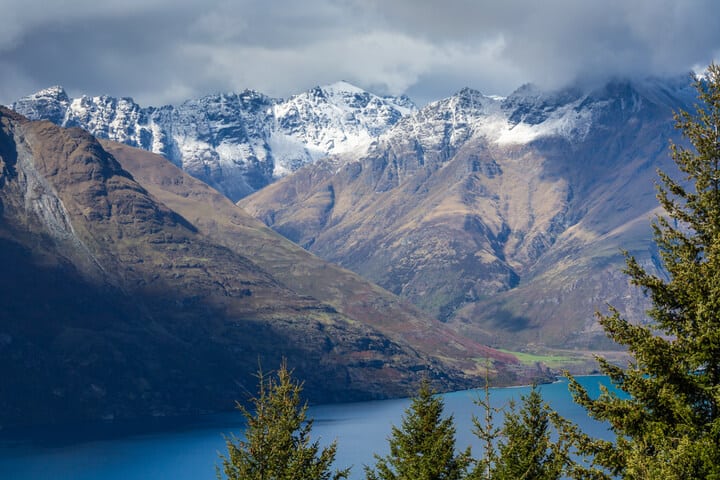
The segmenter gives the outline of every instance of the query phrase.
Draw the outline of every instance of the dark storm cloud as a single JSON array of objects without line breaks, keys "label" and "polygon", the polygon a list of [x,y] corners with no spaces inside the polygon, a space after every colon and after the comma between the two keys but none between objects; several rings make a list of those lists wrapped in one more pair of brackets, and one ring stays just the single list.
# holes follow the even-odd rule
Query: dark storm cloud
[{"label": "dark storm cloud", "polygon": [[62,84],[73,94],[108,94],[134,97],[143,104],[162,104],[212,92],[252,88],[281,97],[318,85],[344,79],[382,93],[407,93],[422,102],[449,95],[464,85],[489,93],[506,94],[526,81],[552,87],[578,79],[590,80],[608,76],[682,73],[711,61],[720,51],[720,10],[713,1],[625,0],[586,1],[564,0],[487,2],[464,0],[433,2],[422,0],[328,0],[286,1],[162,0],[84,1],[0,0],[3,27],[0,31],[0,103],[8,103],[18,97],[52,84]]}]

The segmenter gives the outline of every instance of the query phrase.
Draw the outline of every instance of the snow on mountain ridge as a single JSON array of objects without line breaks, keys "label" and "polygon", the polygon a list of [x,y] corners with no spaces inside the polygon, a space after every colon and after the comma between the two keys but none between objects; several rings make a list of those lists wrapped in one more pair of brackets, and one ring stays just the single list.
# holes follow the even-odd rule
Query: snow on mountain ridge
[{"label": "snow on mountain ridge", "polygon": [[84,96],[70,100],[62,87],[52,87],[23,98],[13,104],[12,108],[31,119],[47,119],[63,126],[79,126],[98,136],[159,153],[194,176],[217,188],[230,198],[236,200],[268,184],[276,178],[291,173],[306,164],[328,155],[350,152],[368,143],[414,109],[408,98],[379,97],[346,82],[338,82],[327,86],[317,87],[286,100],[271,98],[252,90],[235,93],[210,95],[174,106],[154,107],[141,107],[131,99],[105,96]]},{"label": "snow on mountain ridge", "polygon": [[337,82],[327,85],[321,87],[324,91],[328,92],[339,93],[350,93],[362,95],[368,92],[346,81],[342,80]]},{"label": "snow on mountain ridge", "polygon": [[[544,137],[560,137],[575,143],[583,141],[590,132],[599,115],[619,101],[619,108],[631,115],[638,110],[644,98],[654,99],[664,93],[651,94],[650,87],[644,88],[629,82],[618,82],[616,85],[612,83],[600,89],[584,92],[578,88],[568,88],[550,92],[546,92],[531,84],[524,85],[507,97],[484,95],[475,89],[463,88],[451,97],[431,103],[387,132],[385,136],[402,135],[415,137],[424,149],[440,149],[445,145],[453,148],[472,137],[483,137],[491,143],[497,145],[526,144]],[[669,99],[675,94],[665,92]],[[655,86],[656,92],[664,92]]]},{"label": "snow on mountain ridge", "polygon": [[450,153],[472,137],[482,137],[493,145],[523,145],[546,137],[560,137],[572,143],[581,142],[609,115],[617,121],[630,121],[645,102],[670,107],[678,96],[692,95],[685,79],[617,80],[591,88],[571,87],[549,92],[527,83],[507,97],[488,96],[467,87],[448,98],[431,103],[418,111],[406,97],[380,97],[343,81],[316,87],[286,99],[270,98],[256,91],[211,95],[173,106],[141,108],[129,98],[85,97],[70,100],[61,87],[51,87],[19,100],[12,107],[32,119],[44,118],[65,126],[80,126],[99,136],[160,153],[192,175],[215,187],[235,201],[294,171],[329,155],[344,158],[360,155],[378,140],[395,136],[411,137],[422,150]]},{"label": "snow on mountain ridge", "polygon": [[53,86],[48,88],[41,90],[31,95],[19,100],[9,107],[33,119],[45,119],[57,123],[62,123],[65,113],[71,101],[63,88],[59,86]]}]

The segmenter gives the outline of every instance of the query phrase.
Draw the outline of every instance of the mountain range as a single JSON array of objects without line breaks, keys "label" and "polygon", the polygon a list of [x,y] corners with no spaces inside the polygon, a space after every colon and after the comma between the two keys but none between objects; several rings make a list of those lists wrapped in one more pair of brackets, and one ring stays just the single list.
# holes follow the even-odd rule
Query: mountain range
[{"label": "mountain range", "polygon": [[623,248],[660,275],[649,222],[658,211],[653,184],[657,168],[674,173],[668,153],[668,141],[682,142],[674,128],[673,111],[690,108],[695,97],[688,78],[638,81],[616,80],[600,86],[544,92],[528,84],[506,98],[490,97],[468,88],[399,120],[362,153],[353,152],[331,156],[280,180],[239,202],[249,213],[321,257],[351,269],[408,300],[473,339],[517,350],[596,350],[610,347],[593,314],[611,303],[635,321],[644,321],[645,300],[623,276]]},{"label": "mountain range", "polygon": [[371,94],[345,82],[338,82],[332,85],[314,88],[285,100],[272,98],[255,91],[247,90],[241,93],[219,94],[187,101],[177,106],[141,107],[130,98],[116,98],[105,96],[70,98],[62,87],[51,87],[19,100],[9,107],[30,119],[44,119],[65,127],[79,126],[99,138],[108,139],[161,154],[190,174],[218,190],[233,200],[238,200],[304,165],[331,154],[347,152],[362,146],[394,124],[404,115],[416,110],[414,104],[406,97],[382,97]]},{"label": "mountain range", "polygon": [[47,121],[31,121],[0,106],[0,292],[3,313],[0,330],[0,426],[88,419],[175,415],[230,409],[255,389],[255,373],[260,365],[269,370],[285,358],[305,382],[310,401],[342,401],[404,395],[412,391],[419,376],[427,376],[442,390],[474,386],[482,376],[483,358],[492,358],[499,380],[516,381],[524,374],[516,358],[455,334],[451,329],[388,292],[301,249],[263,225],[212,188],[181,171],[164,157],[108,140],[99,141],[81,128],[61,128]]},{"label": "mountain range", "polygon": [[633,320],[642,323],[647,302],[622,274],[625,249],[653,272],[658,263],[649,220],[658,212],[653,186],[657,168],[674,173],[668,153],[668,141],[682,142],[674,128],[673,111],[692,108],[695,97],[688,78],[616,80],[600,85],[578,85],[548,92],[528,84],[506,97],[488,96],[469,88],[417,110],[407,98],[380,97],[343,82],[313,89],[285,100],[271,99],[257,92],[209,96],[174,107],[140,108],[132,100],[107,97],[68,98],[61,88],[52,88],[16,101],[11,107],[33,119],[48,119],[59,125],[77,125],[99,136],[160,153],[192,175],[212,185],[252,215],[305,249],[365,277],[418,307],[465,339],[524,352],[581,352],[612,348],[596,321],[594,312],[612,303]]}]

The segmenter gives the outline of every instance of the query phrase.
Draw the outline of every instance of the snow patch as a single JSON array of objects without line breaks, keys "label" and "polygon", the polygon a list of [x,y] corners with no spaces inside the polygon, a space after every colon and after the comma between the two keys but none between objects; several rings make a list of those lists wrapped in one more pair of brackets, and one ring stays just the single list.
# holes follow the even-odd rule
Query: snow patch
[{"label": "snow patch", "polygon": [[347,93],[356,94],[364,94],[369,93],[364,90],[345,81],[339,81],[328,85],[321,87],[321,89],[328,93],[334,94],[335,95]]},{"label": "snow patch", "polygon": [[313,161],[313,158],[307,150],[305,144],[298,138],[279,132],[275,131],[268,140],[268,144],[274,160],[273,171],[273,178],[279,178],[291,173],[301,166]]}]

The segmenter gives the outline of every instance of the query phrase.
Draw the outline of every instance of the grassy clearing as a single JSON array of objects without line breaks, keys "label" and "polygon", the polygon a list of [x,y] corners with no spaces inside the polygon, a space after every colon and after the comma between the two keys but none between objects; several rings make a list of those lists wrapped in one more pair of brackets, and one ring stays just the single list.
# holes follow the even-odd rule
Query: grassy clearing
[{"label": "grassy clearing", "polygon": [[499,351],[515,355],[524,365],[534,365],[538,363],[541,363],[551,368],[556,368],[567,367],[571,365],[585,362],[587,359],[581,357],[555,354],[550,353],[546,354],[513,351],[504,349],[498,349]]}]

